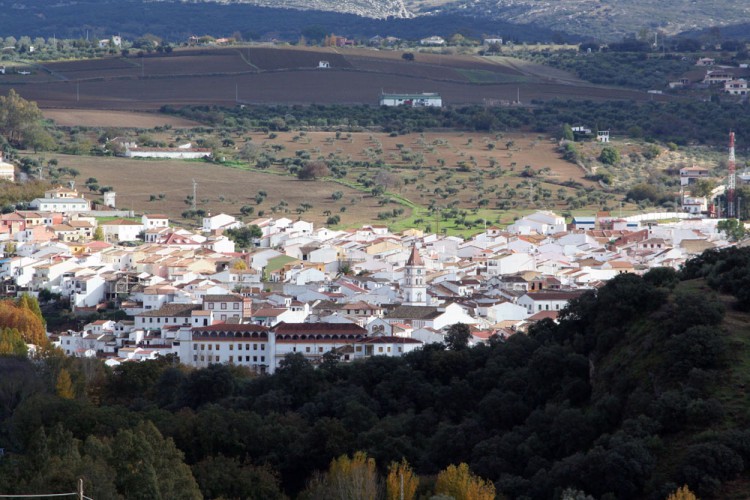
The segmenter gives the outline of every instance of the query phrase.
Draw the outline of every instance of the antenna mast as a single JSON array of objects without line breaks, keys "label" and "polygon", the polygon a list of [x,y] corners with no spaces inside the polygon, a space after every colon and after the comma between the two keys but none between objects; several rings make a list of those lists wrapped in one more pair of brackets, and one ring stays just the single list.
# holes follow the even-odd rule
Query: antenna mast
[{"label": "antenna mast", "polygon": [[734,132],[730,132],[729,136],[730,140],[729,148],[728,167],[728,174],[726,190],[727,200],[727,215],[730,219],[735,217],[735,199],[736,177],[735,152],[735,136]]}]

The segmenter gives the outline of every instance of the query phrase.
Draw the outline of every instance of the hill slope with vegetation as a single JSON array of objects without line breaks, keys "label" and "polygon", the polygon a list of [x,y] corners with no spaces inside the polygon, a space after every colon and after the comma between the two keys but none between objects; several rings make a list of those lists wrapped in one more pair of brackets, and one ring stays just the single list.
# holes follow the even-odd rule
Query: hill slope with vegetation
[{"label": "hill slope with vegetation", "polygon": [[[654,269],[642,277],[622,274],[597,291],[585,293],[562,312],[559,324],[543,320],[528,333],[468,349],[457,326],[448,348],[432,345],[399,359],[378,357],[347,365],[329,357],[316,369],[300,356],[289,356],[275,375],[258,378],[226,364],[191,371],[172,360],[125,364],[109,373],[96,361],[49,356],[42,364],[10,357],[0,359],[0,445],[7,453],[0,461],[0,491],[7,492],[69,491],[77,474],[86,478],[86,491],[95,498],[241,498],[281,498],[283,494],[312,499],[336,470],[355,463],[384,478],[388,465],[406,459],[421,480],[417,491],[428,495],[440,484],[433,477],[451,464],[465,463],[476,474],[493,482],[497,493],[507,498],[558,498],[568,487],[603,499],[662,499],[685,483],[702,498],[747,498],[750,439],[748,402],[744,392],[749,382],[750,297],[743,286],[750,277],[750,249],[704,253],[681,270]],[[334,462],[328,476],[314,476],[343,454],[355,457]]]}]

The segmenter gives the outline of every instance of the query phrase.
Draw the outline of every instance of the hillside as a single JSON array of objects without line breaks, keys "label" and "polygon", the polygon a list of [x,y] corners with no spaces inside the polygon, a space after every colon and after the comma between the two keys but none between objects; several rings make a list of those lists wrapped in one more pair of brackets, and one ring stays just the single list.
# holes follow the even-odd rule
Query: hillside
[{"label": "hillside", "polygon": [[[349,36],[391,35],[412,39],[433,34],[448,36],[457,32],[476,37],[489,34],[500,35],[507,39],[541,41],[564,38],[596,38],[604,40],[616,40],[644,29],[658,30],[667,35],[750,21],[750,7],[746,2],[671,0],[656,3],[646,0],[625,0],[601,2],[597,0],[339,0],[196,0],[185,2],[170,0],[146,2],[128,0],[95,2],[88,0],[52,3],[41,0],[20,0],[0,13],[4,35],[49,36],[50,32],[72,37],[85,36],[87,30],[93,36],[109,36],[113,32],[135,37],[149,32],[170,39],[187,37],[192,33],[211,33],[228,36],[237,31],[251,37],[265,35],[295,38],[307,30],[340,33]],[[127,17],[116,15],[124,10],[130,12]]]},{"label": "hillside", "polygon": [[646,0],[626,0],[610,1],[588,0],[567,0],[563,1],[543,0],[460,0],[444,2],[436,7],[431,0],[413,0],[409,6],[416,12],[449,12],[486,17],[519,24],[532,23],[564,32],[607,40],[616,40],[625,35],[638,33],[642,29],[658,30],[668,35],[673,35],[687,30],[734,24],[750,19],[750,5],[743,2],[714,1],[710,2],[696,2],[689,0],[666,0],[659,3]]},{"label": "hillside", "polygon": [[[498,60],[471,55],[452,55],[417,53],[411,62],[402,58],[403,51],[348,48],[239,46],[231,48],[207,49],[186,48],[163,54],[57,62],[29,65],[29,74],[8,75],[0,81],[0,91],[15,87],[24,98],[36,101],[43,108],[61,108],[142,110],[157,109],[164,105],[207,104],[233,106],[237,104],[360,104],[377,105],[381,92],[439,92],[445,105],[484,104],[488,101],[509,103],[519,96],[525,104],[535,100],[567,99],[644,101],[671,99],[666,96],[653,96],[645,92],[601,86],[587,83],[544,66],[505,58]],[[317,67],[322,59],[331,65],[326,70]]]},{"label": "hillside", "polygon": [[[430,496],[433,475],[450,464],[467,463],[475,473],[494,482],[497,492],[508,498],[558,499],[566,487],[602,499],[662,499],[685,483],[702,498],[742,499],[750,497],[750,437],[746,391],[750,378],[750,297],[744,286],[750,278],[750,248],[709,252],[688,263],[680,273],[665,268],[652,270],[643,277],[622,274],[598,290],[583,295],[562,312],[559,325],[545,319],[528,332],[471,349],[455,340],[449,349],[434,345],[398,358],[378,356],[346,365],[329,356],[316,370],[300,355],[290,355],[275,375],[257,378],[226,364],[192,371],[166,360],[124,364],[110,373],[82,359],[51,359],[42,363],[0,357],[0,444],[7,452],[0,464],[0,489],[5,492],[66,491],[79,470],[85,478],[87,492],[97,498],[281,498],[281,490],[295,498],[317,498],[310,493],[301,495],[316,470],[325,470],[332,458],[362,450],[375,460],[382,475],[389,463],[406,458],[421,477],[420,494]],[[63,366],[73,379],[67,400],[55,395],[55,382]]]}]

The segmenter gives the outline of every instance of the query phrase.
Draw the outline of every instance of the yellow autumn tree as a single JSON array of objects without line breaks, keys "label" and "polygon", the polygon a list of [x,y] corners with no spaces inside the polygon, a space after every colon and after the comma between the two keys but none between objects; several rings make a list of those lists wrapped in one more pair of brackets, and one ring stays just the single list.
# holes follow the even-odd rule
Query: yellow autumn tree
[{"label": "yellow autumn tree", "polygon": [[59,373],[57,378],[56,385],[56,392],[59,397],[65,399],[73,399],[74,397],[73,386],[71,377],[67,369],[62,368]]},{"label": "yellow autumn tree", "polygon": [[458,500],[495,500],[495,488],[492,482],[486,481],[472,473],[466,463],[462,463],[457,466],[451,465],[439,473],[437,478],[435,490],[436,493],[451,496]]},{"label": "yellow autumn tree", "polygon": [[0,331],[0,356],[26,356],[28,351],[27,346],[18,330],[11,328],[2,328]]},{"label": "yellow autumn tree", "polygon": [[21,304],[17,304],[11,300],[2,300],[0,303],[0,325],[6,328],[10,328],[18,330],[25,342],[39,346],[46,346],[49,342],[46,336],[46,330],[42,320],[40,318],[41,313],[37,313]]},{"label": "yellow autumn tree", "polygon": [[236,259],[232,264],[231,267],[233,270],[242,271],[247,270],[248,268],[247,264],[244,260],[240,259]]},{"label": "yellow autumn tree", "polygon": [[310,500],[375,500],[380,497],[380,487],[375,460],[367,457],[366,453],[357,451],[351,459],[348,455],[343,455],[332,461],[326,474],[316,476],[299,498]]},{"label": "yellow autumn tree", "polygon": [[685,485],[679,488],[668,496],[667,500],[698,500],[695,494]]},{"label": "yellow autumn tree", "polygon": [[389,472],[386,481],[386,496],[387,500],[412,500],[416,498],[416,493],[419,481],[418,477],[414,475],[412,468],[404,458],[401,462],[392,462],[389,468]]}]

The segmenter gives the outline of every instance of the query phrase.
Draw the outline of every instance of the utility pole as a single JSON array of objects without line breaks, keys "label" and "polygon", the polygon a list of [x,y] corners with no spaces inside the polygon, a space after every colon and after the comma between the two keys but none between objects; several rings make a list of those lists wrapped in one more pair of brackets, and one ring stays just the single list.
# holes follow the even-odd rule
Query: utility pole
[{"label": "utility pole", "polygon": [[533,184],[531,181],[529,184],[529,205],[531,206],[533,203]]},{"label": "utility pole", "polygon": [[78,490],[77,492],[78,500],[84,500],[83,480],[82,478],[79,478],[78,483]]}]

